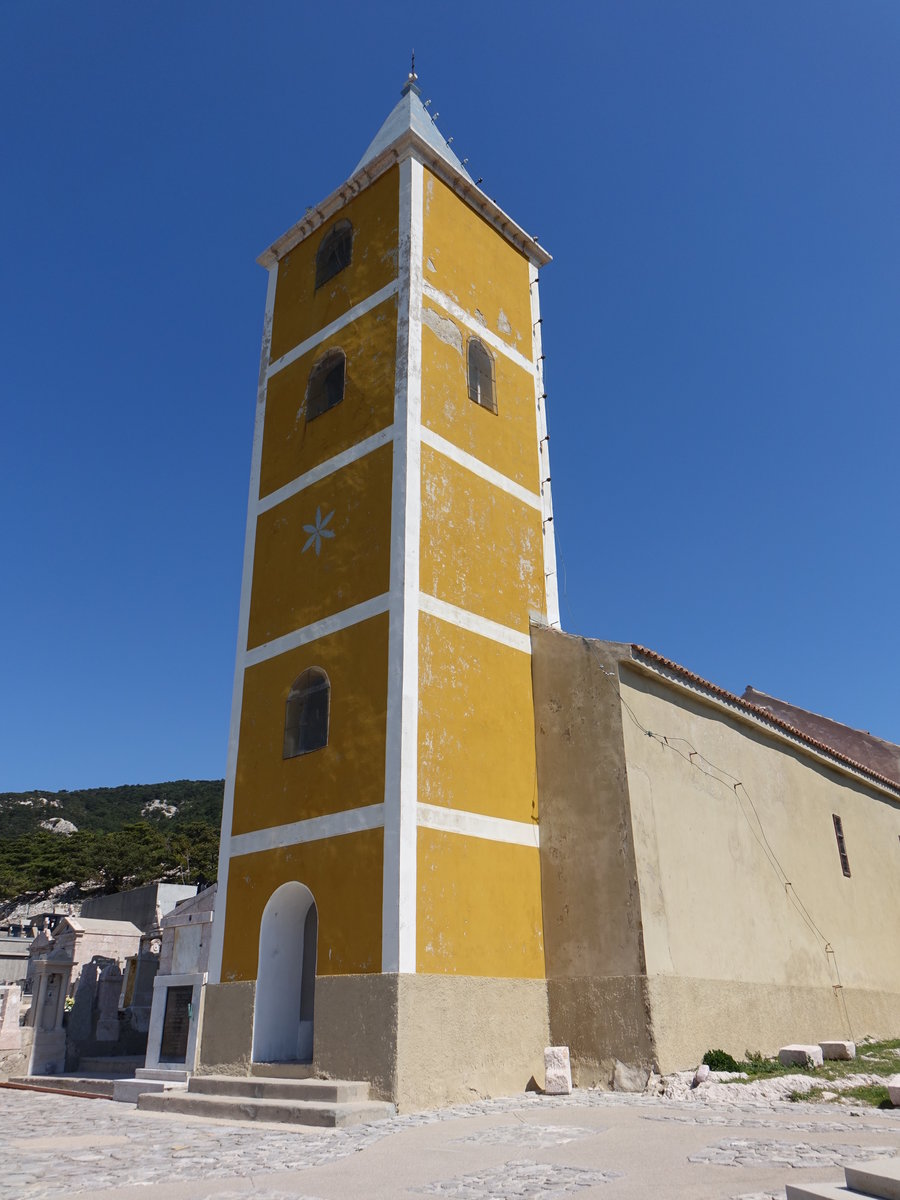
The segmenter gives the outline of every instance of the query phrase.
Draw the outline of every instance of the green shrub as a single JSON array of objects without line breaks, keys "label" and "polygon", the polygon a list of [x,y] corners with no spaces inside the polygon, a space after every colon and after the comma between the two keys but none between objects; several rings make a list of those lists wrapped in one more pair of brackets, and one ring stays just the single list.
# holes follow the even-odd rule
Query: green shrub
[{"label": "green shrub", "polygon": [[754,1076],[760,1076],[784,1073],[784,1069],[778,1059],[764,1058],[759,1051],[753,1052],[745,1051],[746,1061],[741,1064],[741,1069]]},{"label": "green shrub", "polygon": [[706,1052],[703,1057],[702,1062],[710,1067],[710,1070],[716,1071],[737,1072],[741,1069],[740,1064],[728,1053],[720,1049],[713,1049]]}]

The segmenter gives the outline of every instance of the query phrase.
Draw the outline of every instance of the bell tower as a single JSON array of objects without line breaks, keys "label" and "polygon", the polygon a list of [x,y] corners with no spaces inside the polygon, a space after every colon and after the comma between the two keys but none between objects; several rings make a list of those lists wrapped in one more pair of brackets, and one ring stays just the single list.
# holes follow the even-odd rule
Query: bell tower
[{"label": "bell tower", "polygon": [[252,462],[214,939],[201,1047],[202,1070],[238,1064],[311,1061],[323,1073],[371,1080],[375,1092],[406,1105],[456,1098],[477,1078],[485,1088],[523,1087],[547,1040],[529,624],[559,625],[537,273],[550,256],[481,191],[436,128],[411,73],[398,101],[348,180],[261,255],[268,283]]}]

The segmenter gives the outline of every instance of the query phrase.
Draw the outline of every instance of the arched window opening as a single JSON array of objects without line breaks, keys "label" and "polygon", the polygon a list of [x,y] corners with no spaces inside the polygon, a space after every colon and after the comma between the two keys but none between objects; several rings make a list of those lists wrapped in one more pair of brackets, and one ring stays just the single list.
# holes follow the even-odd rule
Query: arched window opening
[{"label": "arched window opening", "polygon": [[306,395],[306,421],[313,420],[335,406],[343,399],[345,383],[345,355],[341,349],[334,349],[329,351],[315,363],[310,373]]},{"label": "arched window opening", "polygon": [[326,746],[328,741],[330,709],[330,682],[325,671],[317,667],[311,667],[301,673],[292,685],[286,704],[283,755],[285,759],[306,754]]},{"label": "arched window opening", "polygon": [[347,219],[336,223],[323,238],[318,248],[316,256],[316,267],[315,288],[317,289],[349,265],[351,260],[353,230],[351,224]]},{"label": "arched window opening", "polygon": [[471,338],[468,343],[468,391],[470,399],[481,406],[496,414],[498,411],[494,383],[492,357],[482,342],[476,338]]}]

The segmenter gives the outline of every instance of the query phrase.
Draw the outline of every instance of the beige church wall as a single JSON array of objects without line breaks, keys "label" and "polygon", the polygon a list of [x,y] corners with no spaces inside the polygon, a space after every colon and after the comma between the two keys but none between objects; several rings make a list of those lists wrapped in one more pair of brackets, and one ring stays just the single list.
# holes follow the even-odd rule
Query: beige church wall
[{"label": "beige church wall", "polygon": [[[623,728],[640,894],[644,947],[660,1066],[689,1065],[719,1036],[742,1054],[745,1049],[771,1051],[782,1041],[896,1033],[900,1001],[900,957],[896,952],[896,931],[900,922],[900,873],[897,868],[900,809],[897,800],[726,711],[625,663],[622,667]],[[842,873],[831,814],[841,816],[852,875]],[[803,904],[822,937],[812,931],[791,900],[791,893]],[[839,973],[850,1026],[832,990]],[[769,853],[778,859],[791,888],[770,864]],[[835,953],[826,956],[824,938]]]},{"label": "beige church wall", "polygon": [[[339,213],[280,259],[274,307],[271,358],[274,362],[301,342],[397,278],[399,231],[399,171],[395,166],[345,204]],[[347,219],[354,226],[350,265],[319,288],[315,289],[315,256],[321,241],[338,221]]]},{"label": "beige church wall", "polygon": [[546,968],[552,1041],[570,1046],[574,1078],[583,1086],[608,1082],[613,1059],[650,1064],[654,1058],[644,986],[639,895],[629,814],[621,712],[614,676],[618,653],[624,649],[533,625],[531,634],[540,820],[540,848]]}]

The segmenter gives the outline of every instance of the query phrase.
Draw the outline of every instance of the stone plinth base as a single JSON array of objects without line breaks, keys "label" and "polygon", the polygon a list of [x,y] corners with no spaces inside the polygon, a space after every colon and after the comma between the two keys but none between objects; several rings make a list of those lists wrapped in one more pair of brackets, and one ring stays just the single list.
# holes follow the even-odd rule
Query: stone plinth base
[{"label": "stone plinth base", "polygon": [[[313,1073],[339,1079],[363,1079],[370,1083],[372,1095],[396,1103],[401,1111],[431,1107],[486,1096],[523,1092],[530,1078],[542,1071],[544,1048],[549,1042],[546,983],[542,980],[497,979],[461,976],[374,974],[318,977],[316,982]],[[197,1074],[250,1074],[255,985],[251,982],[208,985]]]},{"label": "stone plinth base", "polygon": [[838,1031],[845,1022],[844,1005],[855,1033],[883,1037],[897,1037],[897,1015],[900,1010],[900,994],[844,987],[841,1000],[827,983],[817,987],[792,987],[769,984],[652,975],[647,981],[653,1040],[661,1073],[695,1067],[708,1049],[719,1048],[742,1060],[747,1051],[773,1055],[786,1044],[809,1043],[818,1050],[821,1030]]},{"label": "stone plinth base", "polygon": [[53,1075],[63,1073],[66,1067],[66,1032],[63,1027],[49,1031],[45,1030],[34,1030],[33,1047],[29,1074],[40,1075]]}]

